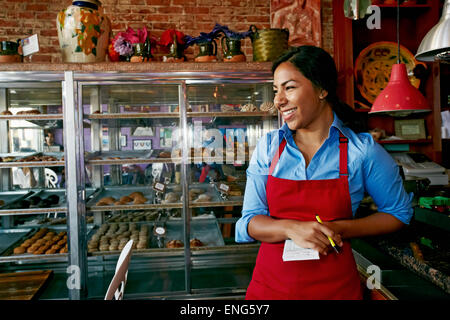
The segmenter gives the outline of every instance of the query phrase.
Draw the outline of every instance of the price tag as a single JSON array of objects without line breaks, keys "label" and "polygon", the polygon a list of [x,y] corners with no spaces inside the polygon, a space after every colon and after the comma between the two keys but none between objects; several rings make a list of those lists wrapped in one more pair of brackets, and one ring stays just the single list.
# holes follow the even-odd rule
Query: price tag
[{"label": "price tag", "polygon": [[228,193],[230,189],[231,188],[227,185],[222,183],[219,186],[219,190],[224,193]]},{"label": "price tag", "polygon": [[38,38],[37,34],[35,34],[31,36],[22,40],[21,40],[23,56],[28,56],[35,53],[39,52],[39,45]]},{"label": "price tag", "polygon": [[156,182],[155,182],[153,186],[153,189],[158,192],[162,192],[164,193],[166,189],[166,185],[164,183]]}]

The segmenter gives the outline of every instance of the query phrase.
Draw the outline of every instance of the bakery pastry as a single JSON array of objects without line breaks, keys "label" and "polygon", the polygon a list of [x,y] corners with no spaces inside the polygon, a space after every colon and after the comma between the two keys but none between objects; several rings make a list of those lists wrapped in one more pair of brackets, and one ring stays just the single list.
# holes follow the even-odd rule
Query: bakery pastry
[{"label": "bakery pastry", "polygon": [[167,248],[179,248],[184,246],[183,242],[179,240],[173,240],[169,241],[166,245]]},{"label": "bakery pastry", "polygon": [[200,195],[199,195],[197,199],[192,202],[209,202],[211,200],[211,196],[207,194],[202,194]]},{"label": "bakery pastry", "polygon": [[12,113],[8,110],[4,110],[6,111],[2,111],[1,114],[2,115],[12,115]]},{"label": "bakery pastry", "polygon": [[191,239],[190,242],[190,247],[200,247],[205,245],[199,240],[200,239],[195,238],[193,239]]},{"label": "bakery pastry", "polygon": [[135,197],[144,198],[144,196],[142,192],[136,191],[137,192],[133,192],[127,196],[130,198],[135,199],[137,198]]},{"label": "bakery pastry", "polygon": [[170,158],[171,156],[171,152],[163,151],[164,152],[159,152],[161,153],[157,156],[160,158]]},{"label": "bakery pastry", "polygon": [[104,197],[102,198],[98,201],[96,205],[98,206],[102,206],[113,205],[116,200],[115,198],[111,197]]},{"label": "bakery pastry", "polygon": [[273,115],[277,114],[278,111],[273,102],[267,101],[263,103],[262,103],[260,107],[260,110],[265,112],[269,112],[269,114]]},{"label": "bakery pastry", "polygon": [[148,200],[147,198],[143,197],[136,197],[133,202],[133,204],[143,204],[147,202]]},{"label": "bakery pastry", "polygon": [[26,248],[21,246],[19,247],[14,248],[13,253],[16,254],[22,254],[26,252]]},{"label": "bakery pastry", "polygon": [[243,106],[242,106],[240,111],[243,112],[254,112],[258,111],[258,108],[253,104],[249,103],[247,104]]},{"label": "bakery pastry", "polygon": [[134,199],[128,196],[123,196],[120,198],[120,202],[125,203],[132,202],[133,200]]}]

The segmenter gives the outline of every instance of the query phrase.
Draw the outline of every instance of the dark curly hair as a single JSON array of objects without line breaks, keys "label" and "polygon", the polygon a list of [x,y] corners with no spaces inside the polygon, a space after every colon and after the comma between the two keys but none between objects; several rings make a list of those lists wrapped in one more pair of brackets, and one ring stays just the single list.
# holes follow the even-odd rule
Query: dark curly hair
[{"label": "dark curly hair", "polygon": [[272,66],[272,72],[273,74],[280,64],[284,62],[289,62],[294,66],[308,79],[309,79],[316,88],[326,90],[328,93],[326,99],[330,104],[333,110],[346,126],[356,132],[360,132],[364,130],[363,126],[359,123],[357,114],[349,105],[341,101],[337,95],[337,72],[334,60],[324,49],[314,46],[305,45],[297,47],[293,47],[276,59]]}]

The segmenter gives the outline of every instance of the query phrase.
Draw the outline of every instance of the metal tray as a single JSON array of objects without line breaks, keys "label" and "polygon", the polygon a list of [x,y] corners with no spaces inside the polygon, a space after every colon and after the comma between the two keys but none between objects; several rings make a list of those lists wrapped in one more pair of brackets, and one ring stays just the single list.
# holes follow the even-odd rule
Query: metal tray
[{"label": "metal tray", "polygon": [[[198,238],[204,245],[203,247],[209,247],[224,246],[225,244],[216,218],[210,218],[208,219],[199,219],[191,221],[191,226],[190,239]],[[165,244],[172,240],[180,240],[184,243],[183,221],[170,221],[170,220],[165,223],[166,231]],[[156,237],[152,236],[151,247],[157,247],[156,242],[157,244]]]},{"label": "metal tray", "polygon": [[209,201],[197,201],[195,200],[199,197],[194,198],[192,201],[189,201],[189,206],[192,207],[205,207],[210,206],[210,205],[215,203],[222,202],[222,199],[221,199],[219,194],[216,189],[214,184],[204,183],[194,183],[189,186],[189,191],[193,190],[194,189],[201,189],[205,192],[203,193],[212,197]]},{"label": "metal tray", "polygon": [[[25,198],[25,200],[30,200],[28,199],[34,196],[38,196],[42,199],[45,199],[52,195],[56,195],[60,198],[58,203],[51,206],[52,207],[65,207],[66,205],[66,190],[64,189],[41,189],[35,190],[33,189],[34,194],[31,195]],[[35,206],[30,206],[30,208],[35,208]]]},{"label": "metal tray", "polygon": [[[52,231],[56,232],[65,231],[67,230],[67,226],[63,225],[65,226],[53,226],[49,227],[45,226],[40,226],[38,227],[28,228],[32,230],[31,231],[10,245],[7,249],[3,251],[2,256],[21,257],[35,257],[52,256],[59,255],[59,252],[58,254],[46,255],[45,254],[37,255],[29,253],[17,254],[13,254],[13,251],[15,247],[21,244],[26,240],[32,237],[39,230],[44,227],[48,229],[48,231]],[[12,232],[10,231],[18,230],[16,229],[8,229],[7,231]],[[26,228],[21,228],[24,229]]]},{"label": "metal tray", "polygon": [[[140,229],[141,225],[147,225],[149,230],[148,237],[147,241],[148,239],[149,248],[150,248],[151,239],[154,225],[154,223],[150,221],[142,221],[138,222],[106,222],[105,224],[111,225],[112,224],[117,224],[119,225],[124,224],[128,224],[132,223],[138,225]],[[112,250],[114,251],[104,250],[106,251],[101,251],[89,252],[88,254],[93,256],[98,255],[111,254],[115,254],[120,253],[120,250]],[[93,226],[87,233],[87,244],[91,240],[92,236],[99,230],[100,226]],[[149,249],[141,249],[140,251],[144,251]]]},{"label": "metal tray", "polygon": [[24,190],[20,191],[10,191],[0,192],[0,200],[2,200],[5,202],[1,207],[0,205],[0,210],[4,209],[5,208],[16,201],[20,200],[33,194],[33,192],[29,190]]},{"label": "metal tray", "polygon": [[[152,204],[154,197],[154,193],[150,186],[142,187],[131,187],[127,186],[123,187],[122,186],[116,187],[112,186],[110,187],[103,187],[96,193],[93,196],[86,204],[88,208],[92,207],[99,208],[108,208],[113,207],[112,210],[116,210],[121,207],[129,207],[133,208],[139,206],[132,203],[130,203],[122,206],[118,205],[104,206],[96,206],[96,204],[101,198],[108,197],[112,197],[118,200],[122,197],[130,194],[133,192],[142,192],[144,196],[149,200],[144,204]],[[105,210],[111,210],[110,208]]]},{"label": "metal tray", "polygon": [[[19,167],[39,167],[46,166],[44,167],[51,166],[64,166],[65,164],[63,158],[65,152],[31,152],[29,153],[16,153],[12,154],[10,153],[0,154],[1,158],[10,157],[14,159],[12,161],[4,162],[0,162],[0,168]],[[32,156],[51,156],[57,159],[53,161],[18,161],[26,158]]]},{"label": "metal tray", "polygon": [[30,234],[33,230],[33,228],[20,228],[16,229],[6,229],[4,230],[0,229],[0,255],[1,255],[9,248],[13,246],[20,241],[25,237],[29,236]]}]

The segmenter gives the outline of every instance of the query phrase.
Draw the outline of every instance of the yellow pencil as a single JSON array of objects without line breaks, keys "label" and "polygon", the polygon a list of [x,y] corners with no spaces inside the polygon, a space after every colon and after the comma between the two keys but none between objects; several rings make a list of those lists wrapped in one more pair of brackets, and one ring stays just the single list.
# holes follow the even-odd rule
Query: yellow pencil
[{"label": "yellow pencil", "polygon": [[[339,249],[338,248],[334,242],[331,237],[327,236],[327,237],[329,241],[336,253],[339,253]],[[319,216],[317,214],[316,216],[316,220],[321,224],[323,224],[323,223]]]}]

